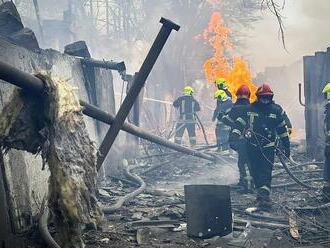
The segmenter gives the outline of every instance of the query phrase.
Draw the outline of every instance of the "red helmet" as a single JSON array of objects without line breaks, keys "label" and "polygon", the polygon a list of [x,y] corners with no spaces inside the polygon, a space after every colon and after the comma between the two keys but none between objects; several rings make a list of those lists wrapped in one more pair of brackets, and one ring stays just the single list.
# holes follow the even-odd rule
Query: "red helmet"
[{"label": "red helmet", "polygon": [[262,96],[273,96],[274,94],[269,85],[268,84],[264,84],[258,88],[256,92],[256,95],[257,97]]},{"label": "red helmet", "polygon": [[236,94],[236,96],[239,98],[250,98],[250,93],[251,95],[250,88],[249,90],[248,86],[244,85],[242,85],[237,89]]}]

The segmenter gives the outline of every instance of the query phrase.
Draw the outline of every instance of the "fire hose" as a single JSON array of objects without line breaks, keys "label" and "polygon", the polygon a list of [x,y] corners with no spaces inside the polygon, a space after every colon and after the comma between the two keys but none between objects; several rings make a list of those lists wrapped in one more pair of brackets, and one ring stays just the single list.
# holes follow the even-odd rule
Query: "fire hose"
[{"label": "fire hose", "polygon": [[123,162],[122,164],[125,170],[124,169],[125,176],[126,176],[131,180],[134,182],[137,182],[140,186],[139,188],[132,192],[122,197],[114,204],[110,206],[102,208],[102,209],[105,214],[109,214],[114,212],[121,208],[125,202],[129,200],[142,193],[146,188],[146,184],[141,177],[131,173],[128,164],[127,160],[123,160]]},{"label": "fire hose", "polygon": [[196,118],[202,130],[205,141],[207,145],[208,146],[209,146],[209,142],[208,142],[206,134],[205,129],[198,115],[197,114],[196,112],[195,114]]},{"label": "fire hose", "polygon": [[39,231],[42,238],[49,248],[61,248],[53,238],[49,232],[48,226],[48,222],[49,212],[48,208],[46,205],[46,198],[44,198],[44,199],[41,206],[40,212],[40,216],[38,222]]},{"label": "fire hose", "polygon": [[[279,154],[278,157],[279,158],[282,165],[285,170],[292,179],[298,184],[306,188],[311,190],[315,190],[319,189],[318,187],[314,187],[307,184],[303,182],[295,176],[287,165],[285,161],[284,160],[283,155],[282,151],[280,151],[282,154]],[[290,158],[289,157],[290,164],[291,162],[294,166],[294,162],[293,164]]]},{"label": "fire hose", "polygon": [[[276,139],[275,142],[275,150],[277,151],[277,155],[284,169],[291,178],[292,179],[299,185],[308,189],[313,190],[317,190],[320,188],[311,186],[303,182],[294,175],[284,160],[283,156],[284,157],[287,158],[291,164],[296,165],[298,164],[291,158],[286,157],[286,156],[281,149],[278,148],[279,144],[279,139]],[[261,135],[255,132],[252,133],[256,136],[257,136],[257,135],[269,141],[270,141],[268,138]],[[256,137],[257,141],[259,139]],[[264,154],[263,156],[265,156]],[[260,147],[260,144],[259,145]]]}]

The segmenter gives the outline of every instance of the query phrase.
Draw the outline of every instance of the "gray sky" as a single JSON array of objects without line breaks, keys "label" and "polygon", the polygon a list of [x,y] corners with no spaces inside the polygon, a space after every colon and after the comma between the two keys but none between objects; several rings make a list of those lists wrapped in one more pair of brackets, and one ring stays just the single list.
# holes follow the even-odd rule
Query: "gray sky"
[{"label": "gray sky", "polygon": [[250,38],[246,39],[247,48],[241,51],[245,57],[249,59],[252,68],[254,72],[262,71],[265,66],[278,66],[290,64],[300,59],[305,55],[312,54],[316,51],[325,50],[330,44],[330,33],[329,29],[330,15],[330,0],[286,0],[285,10],[283,11],[284,19],[286,42],[289,53],[284,50],[278,35],[278,24],[274,16],[267,12],[263,12],[264,19],[257,23],[254,30],[249,31]]}]

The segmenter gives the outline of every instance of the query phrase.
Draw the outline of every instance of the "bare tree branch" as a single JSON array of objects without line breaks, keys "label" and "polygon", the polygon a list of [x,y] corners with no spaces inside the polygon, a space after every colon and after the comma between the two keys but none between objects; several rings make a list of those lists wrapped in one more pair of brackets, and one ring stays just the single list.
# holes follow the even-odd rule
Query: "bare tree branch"
[{"label": "bare tree branch", "polygon": [[280,4],[275,2],[275,0],[262,0],[261,5],[262,10],[265,5],[269,11],[275,16],[279,25],[279,35],[281,38],[282,44],[284,49],[288,52],[288,51],[286,47],[285,37],[283,19],[282,21],[283,17],[281,14],[281,12],[284,8],[286,3],[286,0],[283,0],[281,6]]}]

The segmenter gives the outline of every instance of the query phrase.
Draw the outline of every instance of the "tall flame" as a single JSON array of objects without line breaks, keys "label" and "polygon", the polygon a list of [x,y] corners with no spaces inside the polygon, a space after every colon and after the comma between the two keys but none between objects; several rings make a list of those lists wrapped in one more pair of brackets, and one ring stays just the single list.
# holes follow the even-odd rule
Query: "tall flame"
[{"label": "tall flame", "polygon": [[257,86],[253,84],[247,61],[242,58],[238,56],[234,56],[231,64],[226,55],[231,53],[232,49],[232,43],[229,37],[231,30],[227,27],[225,25],[221,16],[220,12],[214,12],[212,15],[207,27],[203,33],[203,38],[212,46],[214,50],[214,54],[204,62],[204,72],[207,80],[212,83],[214,82],[216,78],[225,78],[227,82],[229,90],[234,97],[236,91],[240,86],[244,84],[248,86],[251,91],[251,100],[255,100],[255,93]]}]

